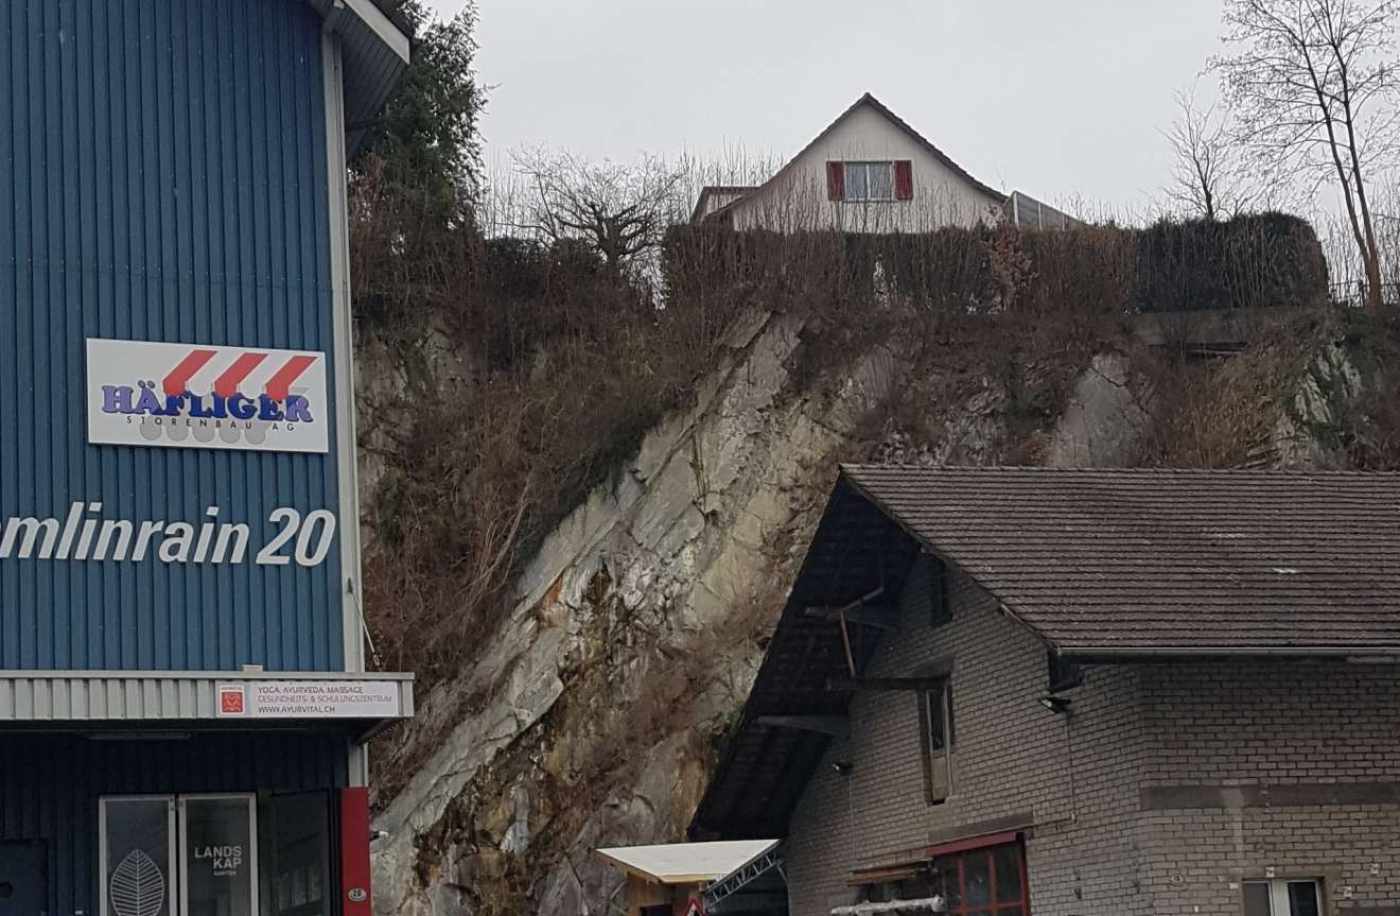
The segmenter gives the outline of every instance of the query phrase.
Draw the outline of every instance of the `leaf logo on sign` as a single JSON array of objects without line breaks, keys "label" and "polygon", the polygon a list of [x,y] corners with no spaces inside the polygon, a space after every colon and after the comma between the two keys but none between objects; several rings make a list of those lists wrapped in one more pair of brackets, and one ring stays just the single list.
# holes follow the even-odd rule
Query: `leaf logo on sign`
[{"label": "leaf logo on sign", "polygon": [[110,881],[110,892],[112,908],[117,916],[160,916],[164,904],[166,888],[164,876],[156,862],[142,850],[134,849],[125,856],[113,871]]}]

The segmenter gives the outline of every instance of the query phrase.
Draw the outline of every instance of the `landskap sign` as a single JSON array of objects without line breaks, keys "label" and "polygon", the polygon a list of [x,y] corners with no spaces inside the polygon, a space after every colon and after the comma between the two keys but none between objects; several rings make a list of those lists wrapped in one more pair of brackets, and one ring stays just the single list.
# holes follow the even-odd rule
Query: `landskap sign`
[{"label": "landskap sign", "polygon": [[326,357],[324,353],[255,348],[220,347],[91,338],[87,340],[88,440],[98,444],[327,453],[329,446]]}]

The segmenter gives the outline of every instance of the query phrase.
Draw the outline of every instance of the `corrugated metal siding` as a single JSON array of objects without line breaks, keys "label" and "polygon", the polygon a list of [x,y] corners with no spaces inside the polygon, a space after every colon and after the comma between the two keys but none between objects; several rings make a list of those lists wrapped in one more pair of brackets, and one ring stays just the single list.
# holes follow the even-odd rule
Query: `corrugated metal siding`
[{"label": "corrugated metal siding", "polygon": [[227,734],[198,736],[182,741],[98,741],[75,736],[30,735],[5,735],[5,763],[0,769],[0,839],[43,839],[49,850],[50,913],[68,915],[80,910],[91,915],[98,911],[98,799],[104,795],[253,791],[292,792],[346,786],[346,740],[332,736]]},{"label": "corrugated metal siding", "polygon": [[[207,505],[221,504],[224,519],[251,523],[256,543],[272,536],[267,515],[276,505],[337,508],[334,445],[329,456],[86,446],[83,389],[85,336],[331,351],[332,341],[324,107],[319,16],[307,4],[284,0],[8,0],[0,10],[0,515],[62,516],[71,500],[102,500],[105,517],[198,520]],[[235,669],[250,662],[278,669],[334,669],[342,665],[339,550],[318,568],[284,567],[0,561],[0,667],[11,669]]]},{"label": "corrugated metal siding", "polygon": [[[216,692],[219,684],[244,685],[255,681],[280,680],[274,676],[251,677],[243,672],[212,672],[206,675],[172,674],[153,675],[112,673],[78,676],[50,673],[20,673],[0,671],[0,723],[49,722],[95,722],[165,720],[212,720],[218,718]],[[283,676],[289,682],[318,678],[341,681],[371,680],[393,690],[398,699],[398,717],[413,716],[413,683],[410,675],[356,674],[348,677],[311,674],[310,678],[296,675]]]}]

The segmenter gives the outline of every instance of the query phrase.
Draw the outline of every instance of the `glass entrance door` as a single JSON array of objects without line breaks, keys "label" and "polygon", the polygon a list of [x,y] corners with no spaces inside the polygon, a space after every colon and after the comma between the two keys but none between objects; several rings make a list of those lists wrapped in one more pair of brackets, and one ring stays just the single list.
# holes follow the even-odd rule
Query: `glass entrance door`
[{"label": "glass entrance door", "polygon": [[261,895],[264,916],[331,916],[336,896],[330,886],[331,831],[329,793],[317,791],[298,794],[273,795],[264,799],[259,808]]},{"label": "glass entrance door", "polygon": [[99,811],[100,904],[102,916],[173,916],[176,854],[175,802],[171,796],[105,798],[101,800]]},{"label": "glass entrance door", "polygon": [[100,800],[100,916],[258,916],[258,853],[255,797],[249,793],[220,795],[109,797]]},{"label": "glass entrance door", "polygon": [[182,901],[181,916],[253,916],[257,914],[257,862],[255,797],[250,795],[181,796],[179,803]]}]

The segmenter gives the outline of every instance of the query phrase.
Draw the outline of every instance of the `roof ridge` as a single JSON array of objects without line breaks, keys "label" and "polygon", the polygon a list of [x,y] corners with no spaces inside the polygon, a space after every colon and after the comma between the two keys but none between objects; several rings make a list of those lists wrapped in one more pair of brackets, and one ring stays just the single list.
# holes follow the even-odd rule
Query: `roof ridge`
[{"label": "roof ridge", "polygon": [[1263,476],[1351,476],[1375,478],[1380,477],[1400,477],[1400,471],[1381,470],[1315,468],[1210,468],[1188,467],[1107,467],[1019,465],[929,465],[909,463],[844,462],[839,464],[840,470],[869,471],[983,472],[1074,473],[1113,475],[1118,474],[1162,474]]}]

